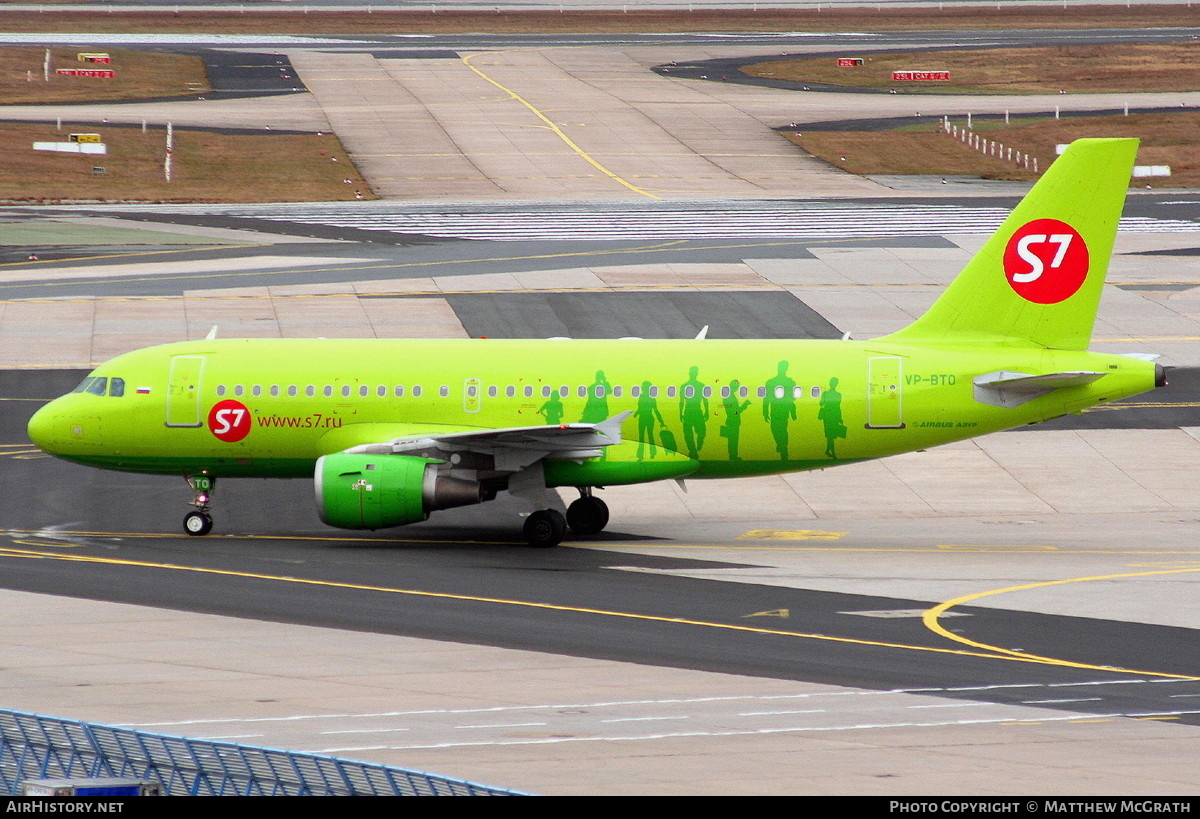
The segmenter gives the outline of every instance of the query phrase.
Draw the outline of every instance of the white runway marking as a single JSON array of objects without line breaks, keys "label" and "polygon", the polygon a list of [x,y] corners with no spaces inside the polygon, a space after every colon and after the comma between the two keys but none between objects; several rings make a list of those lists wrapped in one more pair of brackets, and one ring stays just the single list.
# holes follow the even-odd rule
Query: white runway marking
[{"label": "white runway marking", "polygon": [[[1124,685],[1158,683],[1153,679],[1121,678],[1070,683],[1011,683],[955,689],[928,688],[881,691],[835,688],[777,694],[515,705],[475,708],[419,709],[381,713],[342,714],[328,713],[249,719],[226,718],[130,726],[186,733],[224,726],[262,731],[266,742],[337,742],[337,747],[305,748],[313,752],[342,754],[365,751],[597,742],[649,741],[696,737],[744,736],[815,732],[944,727],[971,725],[1020,725],[1055,722],[1095,722],[1121,718],[1178,719],[1197,712],[1167,706],[1165,689],[1162,710],[1127,710]],[[1086,686],[1098,696],[1110,684],[1121,698],[1108,701],[1103,697],[990,701],[986,699],[935,699],[924,695],[969,691],[980,697],[1002,696],[1013,689],[1046,693],[1069,686]],[[932,713],[954,708],[959,715],[951,720]],[[651,727],[668,722],[689,723],[674,730]],[[802,707],[788,709],[785,700]]]},{"label": "white runway marking", "polygon": [[[347,258],[324,257],[256,255],[243,258],[176,260],[164,262],[101,264],[90,263],[77,266],[60,266],[54,267],[26,266],[0,269],[0,281],[35,281],[135,277],[176,276],[192,274],[253,271],[341,265],[347,263]],[[355,258],[348,260],[356,264],[380,262],[384,259]]]},{"label": "white runway marking", "polygon": [[[498,241],[626,241],[700,239],[782,239],[805,240],[883,238],[956,234],[991,234],[1009,214],[1008,208],[904,204],[809,205],[789,202],[751,201],[716,207],[667,206],[658,208],[581,206],[499,206],[489,209],[448,207],[431,210],[385,202],[293,204],[245,206],[147,206],[123,208],[169,214],[214,215],[432,237]],[[1147,233],[1200,233],[1200,223],[1185,220],[1129,217],[1121,219],[1120,230]]]}]

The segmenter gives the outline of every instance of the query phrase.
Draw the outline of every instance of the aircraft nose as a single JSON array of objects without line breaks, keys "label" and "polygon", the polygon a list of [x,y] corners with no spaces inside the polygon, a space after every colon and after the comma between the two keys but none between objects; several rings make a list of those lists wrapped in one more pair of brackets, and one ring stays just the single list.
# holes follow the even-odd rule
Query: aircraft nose
[{"label": "aircraft nose", "polygon": [[55,452],[55,441],[53,417],[56,412],[53,408],[53,401],[36,411],[29,421],[27,427],[27,433],[31,441],[39,448],[46,452],[51,453]]}]

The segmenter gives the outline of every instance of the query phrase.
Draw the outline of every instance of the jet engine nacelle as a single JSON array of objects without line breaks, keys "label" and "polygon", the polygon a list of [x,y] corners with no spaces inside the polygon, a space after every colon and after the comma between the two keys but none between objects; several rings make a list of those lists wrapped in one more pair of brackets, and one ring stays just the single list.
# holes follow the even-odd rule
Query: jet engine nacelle
[{"label": "jet engine nacelle", "polygon": [[349,529],[376,529],[397,526],[424,520],[431,511],[482,502],[483,496],[479,482],[449,476],[445,462],[419,457],[392,455],[371,455],[339,453],[318,458],[315,470],[315,490],[320,518],[328,525]]}]

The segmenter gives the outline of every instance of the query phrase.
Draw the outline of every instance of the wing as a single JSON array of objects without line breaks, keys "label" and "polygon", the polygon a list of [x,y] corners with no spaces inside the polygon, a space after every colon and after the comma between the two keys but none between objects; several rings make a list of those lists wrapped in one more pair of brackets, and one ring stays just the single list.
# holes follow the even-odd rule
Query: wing
[{"label": "wing", "polygon": [[632,412],[626,411],[599,423],[587,423],[431,432],[420,430],[406,432],[381,442],[356,445],[344,450],[349,453],[366,454],[392,454],[428,457],[447,461],[456,467],[502,473],[516,473],[542,459],[581,461],[602,456],[603,448],[621,443],[621,425]]}]

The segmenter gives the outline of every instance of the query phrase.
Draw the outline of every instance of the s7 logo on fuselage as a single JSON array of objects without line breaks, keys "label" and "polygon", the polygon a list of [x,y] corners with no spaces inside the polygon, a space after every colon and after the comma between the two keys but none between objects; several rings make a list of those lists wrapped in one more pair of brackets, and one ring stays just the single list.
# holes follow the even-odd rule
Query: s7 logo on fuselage
[{"label": "s7 logo on fuselage", "polygon": [[1039,219],[1028,222],[1016,230],[1007,243],[1003,258],[1003,266],[1006,277],[1013,290],[1025,300],[1041,304],[1054,304],[1066,300],[1076,293],[1085,281],[1089,267],[1089,251],[1083,238],[1070,224],[1054,219]]},{"label": "s7 logo on fuselage", "polygon": [[251,414],[245,405],[238,401],[230,399],[226,399],[214,405],[208,414],[207,425],[214,436],[220,440],[231,443],[241,441],[249,434],[252,424]]}]

